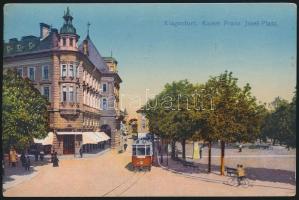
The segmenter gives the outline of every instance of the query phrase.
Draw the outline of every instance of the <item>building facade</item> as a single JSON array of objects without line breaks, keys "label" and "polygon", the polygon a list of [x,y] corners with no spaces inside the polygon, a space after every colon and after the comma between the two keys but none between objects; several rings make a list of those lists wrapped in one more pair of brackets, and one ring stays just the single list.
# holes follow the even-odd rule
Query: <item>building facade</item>
[{"label": "building facade", "polygon": [[84,136],[90,132],[103,131],[111,138],[111,148],[117,148],[119,144],[120,122],[121,113],[119,109],[119,88],[122,81],[118,74],[117,67],[117,61],[112,57],[102,57],[91,40],[88,32],[85,39],[79,44],[80,37],[72,23],[73,18],[70,11],[68,7],[63,17],[64,22],[59,31],[44,23],[40,23],[40,36],[23,36],[20,41],[14,37],[4,44],[4,66],[4,71],[7,69],[15,69],[20,76],[29,78],[42,95],[46,96],[51,104],[48,106],[49,116],[50,131],[54,133],[53,147],[58,154],[72,154],[77,152],[82,145]]}]

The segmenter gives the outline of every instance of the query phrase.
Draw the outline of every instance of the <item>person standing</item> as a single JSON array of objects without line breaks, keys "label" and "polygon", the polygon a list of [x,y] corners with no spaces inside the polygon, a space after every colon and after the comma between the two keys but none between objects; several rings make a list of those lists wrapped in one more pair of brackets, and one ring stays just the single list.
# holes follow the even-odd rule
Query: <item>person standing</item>
[{"label": "person standing", "polygon": [[25,167],[26,163],[26,158],[25,153],[23,150],[20,158],[20,159],[22,163],[22,167]]},{"label": "person standing", "polygon": [[54,153],[53,162],[53,167],[58,167],[59,166],[58,163],[59,161],[57,156],[57,152]]},{"label": "person standing", "polygon": [[31,161],[30,163],[30,158],[28,155],[26,158],[25,166],[25,170],[29,171],[30,169]]},{"label": "person standing", "polygon": [[12,147],[9,154],[10,156],[10,160],[12,164],[12,167],[16,167],[17,158],[17,154],[15,149],[13,148],[15,147]]},{"label": "person standing", "polygon": [[40,153],[40,160],[43,161],[44,157],[44,153],[43,149]]},{"label": "person standing", "polygon": [[55,151],[54,149],[53,152],[51,154],[51,163],[53,163]]},{"label": "person standing", "polygon": [[242,144],[240,144],[239,147],[239,152],[242,152]]},{"label": "person standing", "polygon": [[81,159],[83,156],[83,147],[81,147],[79,151]]},{"label": "person standing", "polygon": [[38,161],[39,151],[40,150],[36,149],[35,154],[35,162],[37,162]]},{"label": "person standing", "polygon": [[200,156],[200,160],[202,157],[202,152],[203,146],[202,144],[199,151]]}]

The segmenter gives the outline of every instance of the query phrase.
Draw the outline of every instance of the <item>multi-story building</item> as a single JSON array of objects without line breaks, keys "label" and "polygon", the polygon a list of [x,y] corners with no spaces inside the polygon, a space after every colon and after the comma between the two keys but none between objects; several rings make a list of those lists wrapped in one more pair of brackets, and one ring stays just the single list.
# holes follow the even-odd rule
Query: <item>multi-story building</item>
[{"label": "multi-story building", "polygon": [[102,57],[91,40],[88,32],[85,39],[79,44],[79,36],[75,28],[72,23],[73,18],[71,15],[68,7],[63,17],[64,22],[59,32],[55,29],[44,23],[40,23],[40,36],[23,36],[20,41],[14,37],[4,44],[4,69],[14,68],[20,76],[29,78],[35,86],[44,95],[48,98],[50,105],[48,108],[50,129],[54,133],[53,148],[60,154],[71,154],[78,151],[84,141],[84,137],[92,132],[103,131],[111,138],[111,142],[112,148],[116,148],[119,144],[120,115],[119,108],[119,86],[122,81],[118,74],[117,67],[117,61],[112,57]]}]

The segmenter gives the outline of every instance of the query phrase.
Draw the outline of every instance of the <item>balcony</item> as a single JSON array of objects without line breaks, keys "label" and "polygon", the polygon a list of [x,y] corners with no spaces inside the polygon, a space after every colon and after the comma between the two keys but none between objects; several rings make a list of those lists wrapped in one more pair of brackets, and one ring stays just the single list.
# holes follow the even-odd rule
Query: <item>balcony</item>
[{"label": "balcony", "polygon": [[61,115],[78,115],[80,112],[80,107],[79,103],[71,102],[62,102],[61,101],[59,110]]}]

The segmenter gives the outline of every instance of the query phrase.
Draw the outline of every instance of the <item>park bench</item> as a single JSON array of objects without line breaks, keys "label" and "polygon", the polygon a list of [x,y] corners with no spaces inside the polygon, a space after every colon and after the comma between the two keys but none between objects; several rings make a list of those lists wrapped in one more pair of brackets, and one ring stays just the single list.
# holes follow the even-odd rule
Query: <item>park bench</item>
[{"label": "park bench", "polygon": [[192,162],[190,162],[183,160],[182,159],[182,164],[185,166],[190,167],[197,168],[199,167]]},{"label": "park bench", "polygon": [[236,175],[237,173],[237,169],[228,167],[225,167],[225,172],[226,170],[227,175],[231,176],[232,175]]}]

